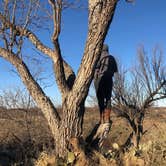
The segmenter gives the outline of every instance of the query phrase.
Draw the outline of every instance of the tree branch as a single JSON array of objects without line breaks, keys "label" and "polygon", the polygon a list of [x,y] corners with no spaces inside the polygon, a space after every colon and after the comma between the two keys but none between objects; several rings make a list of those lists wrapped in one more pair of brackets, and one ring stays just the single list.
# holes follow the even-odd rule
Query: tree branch
[{"label": "tree branch", "polygon": [[105,0],[101,1],[97,0],[89,0],[89,20],[88,35],[87,39],[84,53],[83,57],[74,86],[73,87],[73,93],[77,93],[78,94],[77,98],[79,99],[81,98],[85,98],[88,92],[90,84],[93,78],[95,66],[101,52],[102,46],[106,35],[110,24],[112,20],[117,1],[118,0]]},{"label": "tree branch", "polygon": [[62,0],[48,0],[52,7],[53,13],[53,25],[54,25],[52,37],[52,41],[55,49],[54,51],[57,58],[56,62],[54,62],[54,67],[55,77],[61,91],[62,95],[69,91],[70,88],[69,87],[67,84],[67,80],[66,80],[64,71],[63,59],[61,55],[60,45],[58,40],[61,28],[61,20],[62,4]]},{"label": "tree branch", "polygon": [[[14,25],[9,21],[0,13],[0,20],[1,20],[5,22],[5,28],[11,28],[15,30],[17,35],[21,35],[24,36],[29,39],[34,46],[40,51],[51,58],[53,60],[55,72],[57,83],[63,95],[64,91],[70,90],[73,85],[75,78],[75,74],[72,69],[62,58],[60,49],[58,39],[55,43],[55,51],[48,47],[43,44],[34,33],[24,27],[24,28]],[[72,78],[72,81],[70,81],[71,79],[69,78]]]},{"label": "tree branch", "polygon": [[[34,100],[38,105],[47,119],[49,120],[48,123],[55,126],[56,126],[57,130],[60,122],[60,117],[56,109],[49,98],[45,95],[44,91],[42,90],[38,84],[34,79],[31,74],[26,65],[22,60],[22,59],[17,56],[13,53],[3,48],[0,48],[0,55],[5,59],[15,66],[23,82],[26,86]],[[54,130],[53,132],[55,132]]]},{"label": "tree branch", "polygon": [[52,39],[55,43],[56,41],[59,36],[61,28],[61,19],[62,5],[62,0],[55,0],[57,1],[53,0],[48,0],[52,7],[53,11],[53,17],[54,27],[54,31],[52,37]]},{"label": "tree branch", "polygon": [[154,98],[158,93],[159,95],[159,92],[161,89],[162,88],[166,85],[166,80],[165,80],[162,82],[161,83],[148,97],[147,97],[144,102],[142,106],[142,108],[149,108],[147,107],[151,104],[150,103],[161,99],[166,98],[166,95],[157,97],[158,98]]}]

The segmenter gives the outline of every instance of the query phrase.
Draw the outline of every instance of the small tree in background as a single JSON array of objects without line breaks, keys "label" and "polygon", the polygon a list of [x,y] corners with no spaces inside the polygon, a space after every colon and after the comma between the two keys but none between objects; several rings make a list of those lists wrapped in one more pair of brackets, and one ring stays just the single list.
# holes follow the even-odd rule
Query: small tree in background
[{"label": "small tree in background", "polygon": [[0,107],[9,108],[18,108],[27,109],[34,108],[35,106],[35,104],[29,93],[28,93],[26,89],[22,89],[19,87],[14,87],[14,88],[3,90],[0,95]]},{"label": "small tree in background", "polygon": [[166,98],[166,65],[165,67],[162,51],[159,49],[155,48],[152,56],[146,55],[144,48],[140,47],[138,51],[138,60],[136,66],[127,72],[119,71],[119,75],[116,78],[116,83],[114,84],[113,101],[113,105],[116,109],[119,115],[127,119],[132,129],[132,131],[125,145],[133,143],[135,147],[139,147],[140,140],[145,131],[143,129],[143,125],[144,117],[146,112],[151,109],[155,102]]}]

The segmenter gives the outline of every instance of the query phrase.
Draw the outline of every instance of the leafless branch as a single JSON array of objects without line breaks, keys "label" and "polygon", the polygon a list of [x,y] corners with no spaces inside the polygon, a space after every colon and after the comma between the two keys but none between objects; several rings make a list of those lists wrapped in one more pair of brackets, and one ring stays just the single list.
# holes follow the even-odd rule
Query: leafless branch
[{"label": "leafless branch", "polygon": [[48,111],[49,110],[52,112],[49,112],[49,113],[52,117],[49,118],[55,118],[56,121],[54,125],[58,126],[60,119],[58,112],[57,113],[56,109],[50,100],[46,95],[37,82],[35,81],[26,65],[22,60],[22,59],[17,56],[13,53],[12,53],[7,50],[0,47],[0,54],[3,58],[7,60],[16,67],[17,70],[20,75],[21,78],[24,84],[25,84],[31,95],[37,104],[41,106],[42,105],[43,105],[41,109],[46,108],[46,107],[43,102],[45,100],[48,104],[47,103],[48,110],[47,109],[46,109],[44,113],[47,114],[48,114],[47,110]]},{"label": "leafless branch", "polygon": [[55,42],[57,39],[60,33],[61,25],[61,19],[62,5],[62,0],[55,0],[57,1],[53,0],[49,0],[50,5],[51,4],[53,11],[53,17],[54,27],[54,31],[52,36],[52,40]]}]

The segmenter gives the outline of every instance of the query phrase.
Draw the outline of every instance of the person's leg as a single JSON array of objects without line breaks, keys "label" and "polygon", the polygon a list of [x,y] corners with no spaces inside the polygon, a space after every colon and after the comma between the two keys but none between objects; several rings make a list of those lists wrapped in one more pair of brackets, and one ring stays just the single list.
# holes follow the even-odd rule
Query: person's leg
[{"label": "person's leg", "polygon": [[103,119],[104,119],[104,123],[109,123],[110,121],[110,119],[111,109],[107,109],[107,107],[104,112]]},{"label": "person's leg", "polygon": [[[100,85],[101,85],[99,93],[101,95],[97,97],[100,99],[98,99],[100,107],[101,118],[99,119],[101,119],[101,123],[96,133],[96,137],[98,140],[98,149],[101,150],[103,146],[104,142],[106,139],[109,133],[111,127],[110,114],[111,110],[109,106],[111,105],[110,103],[112,87],[111,81],[105,77],[103,77],[102,81]],[[102,101],[101,103],[99,102]]]},{"label": "person's leg", "polygon": [[96,93],[96,95],[98,103],[100,114],[100,119],[99,123],[97,123],[91,132],[90,135],[87,136],[86,141],[87,142],[94,148],[97,150],[99,150],[99,146],[97,145],[99,145],[100,135],[100,127],[103,122],[103,118],[104,104],[104,99],[102,91],[100,84],[100,81],[96,81],[94,82]]},{"label": "person's leg", "polygon": [[96,95],[98,103],[100,114],[100,123],[103,123],[104,118],[103,114],[105,107],[105,103],[104,99],[105,99],[104,95],[103,86],[104,82],[103,78],[104,77],[100,78],[99,79],[94,81],[95,88],[96,92]]},{"label": "person's leg", "polygon": [[100,115],[100,123],[103,123],[104,121],[104,117],[103,113],[105,108],[104,105],[104,98],[102,93],[100,93],[100,90],[97,94],[97,98],[99,107]]},{"label": "person's leg", "polygon": [[103,112],[103,116],[104,120],[105,123],[109,123],[110,121],[111,107],[111,103],[112,89],[112,80],[110,80],[106,82],[105,87],[105,97],[106,103],[105,104],[105,108]]},{"label": "person's leg", "polygon": [[91,140],[91,145],[92,145],[98,149],[99,150],[101,150],[105,139],[105,137],[106,139],[110,130],[111,126],[110,119],[109,121],[107,120],[110,114],[106,109],[108,102],[107,98],[108,96],[108,90],[109,90],[107,86],[105,86],[106,82],[105,78],[103,77],[100,81],[100,83],[95,85],[96,93],[96,94],[100,111],[100,123],[96,130],[94,131],[96,132],[93,136],[92,142]]}]

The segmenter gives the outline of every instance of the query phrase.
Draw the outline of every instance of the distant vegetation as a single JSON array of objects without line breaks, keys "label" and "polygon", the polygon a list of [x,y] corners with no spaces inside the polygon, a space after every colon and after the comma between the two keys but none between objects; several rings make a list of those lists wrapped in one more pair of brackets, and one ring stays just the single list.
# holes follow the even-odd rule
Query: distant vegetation
[{"label": "distant vegetation", "polygon": [[[16,109],[8,110],[0,109],[0,165],[25,165],[32,166],[39,161],[43,163],[61,163],[65,161],[56,160],[54,156],[50,153],[54,151],[54,142],[50,132],[47,124],[43,116],[39,110],[30,110]],[[147,166],[162,166],[166,164],[166,136],[165,132],[166,124],[166,108],[153,108],[154,110],[150,110],[146,113],[145,117],[144,126],[146,132],[144,136],[141,140],[140,147],[140,152],[139,150],[136,158],[135,153],[132,148],[130,151],[123,153],[119,153],[124,144],[132,129],[124,119],[120,117],[117,117],[116,113],[112,112],[111,119],[113,122],[111,130],[109,136],[104,143],[104,147],[102,150],[105,155],[106,161],[103,161],[105,165],[102,166],[107,166],[106,163],[111,163],[111,165],[120,165],[123,163],[127,166],[127,164],[132,163],[137,164],[141,166],[146,165]],[[86,137],[89,132],[98,120],[98,109],[86,109],[84,123],[84,137]],[[141,165],[140,162],[145,164]]]}]

